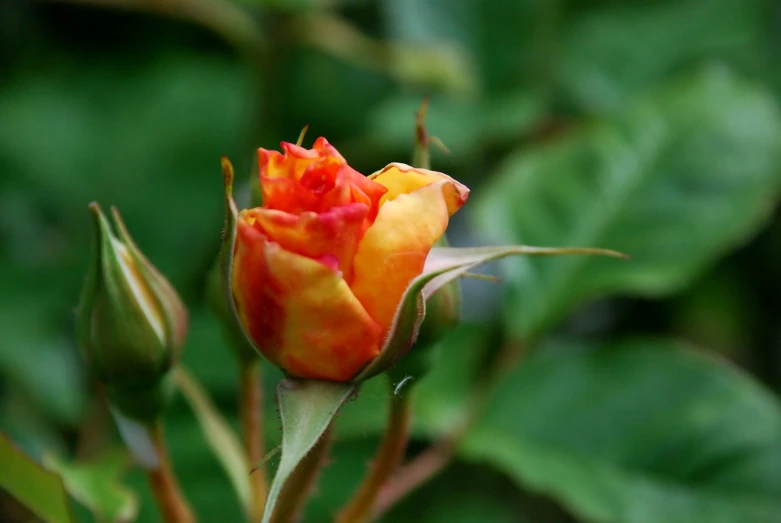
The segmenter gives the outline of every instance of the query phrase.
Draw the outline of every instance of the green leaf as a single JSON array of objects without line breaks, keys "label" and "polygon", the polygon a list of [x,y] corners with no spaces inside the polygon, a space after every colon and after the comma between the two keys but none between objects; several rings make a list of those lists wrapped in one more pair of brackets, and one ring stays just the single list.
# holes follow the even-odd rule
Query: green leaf
[{"label": "green leaf", "polygon": [[564,350],[541,350],[503,380],[461,449],[463,458],[489,463],[510,475],[520,486],[553,496],[586,521],[613,523],[764,523],[781,520],[781,407],[777,399],[739,371],[702,353],[681,349],[671,342],[645,340],[596,350],[592,347],[568,347]]},{"label": "green leaf", "polygon": [[562,30],[563,38],[560,60],[556,65],[561,86],[578,104],[587,110],[605,110],[618,108],[632,94],[652,85],[675,69],[702,57],[739,55],[753,59],[767,48],[763,35],[768,10],[764,1],[746,0],[737,3],[732,0],[685,0],[651,5],[640,3],[620,5],[609,4],[601,9],[576,18]]},{"label": "green leaf", "polygon": [[178,387],[189,404],[193,411],[210,448],[228,476],[241,504],[245,514],[250,514],[251,506],[251,499],[250,474],[251,466],[239,440],[231,427],[214,405],[206,391],[193,376],[182,367],[178,366],[175,371],[175,380]]},{"label": "green leaf", "polygon": [[270,521],[283,487],[298,466],[318,442],[328,428],[337,412],[347,399],[357,391],[357,385],[350,383],[344,383],[309,380],[284,379],[277,385],[277,398],[282,425],[282,452],[280,462],[270,488],[262,522],[266,523]]},{"label": "green leaf", "polygon": [[58,472],[61,476],[67,491],[78,501],[92,511],[98,521],[134,521],[139,511],[139,501],[135,493],[119,482],[119,477],[130,464],[127,453],[123,451],[109,451],[88,462],[79,462],[69,463],[53,455],[45,456],[44,461],[47,467]]},{"label": "green leaf", "polygon": [[386,371],[407,353],[417,337],[418,330],[425,316],[426,301],[438,290],[474,267],[490,261],[514,255],[528,255],[545,256],[567,254],[598,254],[616,257],[623,257],[619,252],[605,250],[584,248],[550,248],[519,246],[496,246],[492,247],[462,248],[438,247],[432,248],[426,260],[423,273],[412,281],[406,290],[398,307],[388,336],[380,354],[353,378],[353,382],[361,382]]},{"label": "green leaf", "polygon": [[474,207],[480,231],[496,241],[548,245],[585,245],[620,250],[633,258],[623,265],[603,258],[569,257],[543,261],[524,259],[508,265],[508,326],[515,335],[534,336],[567,313],[576,304],[589,297],[618,292],[657,296],[677,291],[721,255],[754,233],[771,211],[777,194],[781,125],[778,108],[767,92],[740,80],[722,68],[711,68],[640,100],[613,119],[594,123],[551,145],[538,147],[511,157],[480,195]]},{"label": "green leaf", "polygon": [[58,523],[69,523],[73,520],[68,498],[61,478],[58,474],[46,470],[16,447],[5,435],[0,434],[0,483],[0,487],[20,502],[36,515],[47,522]]}]

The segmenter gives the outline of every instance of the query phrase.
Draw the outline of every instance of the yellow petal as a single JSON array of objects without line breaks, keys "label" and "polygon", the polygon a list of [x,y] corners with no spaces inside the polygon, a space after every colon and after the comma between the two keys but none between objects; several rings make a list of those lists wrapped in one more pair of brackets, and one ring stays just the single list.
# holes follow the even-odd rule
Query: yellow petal
[{"label": "yellow petal", "polygon": [[380,201],[380,206],[387,201],[393,201],[397,196],[410,193],[436,182],[446,181],[458,187],[458,191],[452,191],[447,194],[448,198],[446,202],[449,214],[455,213],[463,204],[468,193],[468,189],[444,173],[414,167],[401,163],[392,163],[381,170],[369,176],[370,179],[386,187],[388,191]]},{"label": "yellow petal", "polygon": [[[469,189],[442,174],[443,179],[430,183],[410,193],[395,193],[395,197],[382,206],[375,222],[367,231],[360,243],[354,259],[352,291],[368,312],[387,333],[403,294],[412,279],[421,274],[429,251],[446,230],[450,215],[466,200]],[[405,172],[398,167],[385,170],[389,179],[397,180],[411,172],[413,180],[427,174],[418,170]],[[382,183],[379,176],[374,180]]]},{"label": "yellow petal", "polygon": [[233,288],[240,317],[247,331],[260,350],[273,362],[294,376],[347,382],[361,368],[378,354],[381,330],[353,294],[338,272],[319,262],[285,250],[276,243],[269,241],[249,224],[239,222],[236,253],[233,272]]}]

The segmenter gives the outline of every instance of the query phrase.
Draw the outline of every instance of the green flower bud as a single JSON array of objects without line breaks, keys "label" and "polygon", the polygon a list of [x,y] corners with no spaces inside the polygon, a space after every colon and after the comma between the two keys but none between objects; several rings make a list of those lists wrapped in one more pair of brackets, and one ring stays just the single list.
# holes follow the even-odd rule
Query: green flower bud
[{"label": "green flower bud", "polygon": [[180,354],[187,329],[187,311],[173,287],[144,256],[132,240],[117,210],[112,207],[112,215],[119,239],[96,202],[89,205],[93,217],[95,236],[91,266],[87,275],[78,310],[78,340],[90,369],[97,379],[105,385],[110,400],[123,414],[144,422],[152,422],[161,412],[172,388],[167,375]]}]

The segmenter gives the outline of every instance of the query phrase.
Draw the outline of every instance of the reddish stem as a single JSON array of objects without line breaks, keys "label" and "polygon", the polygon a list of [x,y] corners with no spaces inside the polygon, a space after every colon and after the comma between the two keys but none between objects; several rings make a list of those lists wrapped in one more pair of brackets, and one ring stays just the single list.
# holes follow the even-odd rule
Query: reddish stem
[{"label": "reddish stem", "polygon": [[372,463],[367,475],[351,500],[336,519],[337,523],[356,523],[371,520],[372,508],[382,487],[397,469],[403,457],[407,445],[409,428],[411,417],[411,406],[408,394],[392,398],[389,414],[388,425],[376,458]]},{"label": "reddish stem", "polygon": [[[263,409],[263,398],[261,369],[258,360],[243,364],[240,371],[239,406],[245,451],[251,466],[256,466],[263,458],[264,453],[262,415]],[[262,518],[267,494],[267,481],[265,467],[261,465],[251,473],[251,521],[258,521]]]},{"label": "reddish stem", "polygon": [[159,421],[151,430],[152,437],[157,453],[159,461],[158,468],[148,470],[148,480],[163,521],[167,523],[194,523],[196,519],[189,504],[184,497],[179,486],[171,466],[163,434],[162,425]]}]

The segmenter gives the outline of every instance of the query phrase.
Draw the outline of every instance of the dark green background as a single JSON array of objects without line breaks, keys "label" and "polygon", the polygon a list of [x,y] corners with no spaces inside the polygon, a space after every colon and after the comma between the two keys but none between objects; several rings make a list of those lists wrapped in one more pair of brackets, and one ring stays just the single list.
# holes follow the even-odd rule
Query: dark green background
[{"label": "dark green background", "polygon": [[[0,428],[36,458],[49,451],[72,456],[92,405],[93,391],[74,342],[74,310],[89,255],[90,227],[87,203],[118,206],[139,246],[179,290],[191,311],[191,328],[182,360],[205,385],[222,411],[235,423],[236,365],[204,300],[204,283],[219,246],[222,219],[221,154],[232,158],[241,177],[250,172],[256,148],[294,140],[304,123],[311,125],[307,143],[322,134],[363,174],[411,157],[414,112],[424,94],[432,95],[428,128],[448,145],[451,154],[433,153],[433,165],[471,187],[471,200],[453,221],[450,234],[453,245],[513,243],[614,248],[633,256],[630,261],[577,258],[511,260],[488,269],[503,276],[504,283],[466,282],[463,326],[440,345],[438,370],[419,384],[412,455],[457,424],[475,384],[485,377],[501,382],[451,467],[385,518],[389,521],[485,521],[659,523],[773,523],[781,521],[781,284],[781,222],[776,214],[781,167],[781,5],[771,0],[547,0],[184,0],[168,13],[162,0],[122,0],[123,9],[103,9],[97,1],[45,2],[3,1],[0,8]],[[304,519],[325,522],[355,487],[376,444],[390,392],[376,381],[342,412],[332,457]],[[203,521],[236,521],[241,517],[230,487],[183,401],[177,397],[168,416],[168,438],[182,483]],[[505,345],[522,346],[525,360],[500,378],[489,373],[495,354]],[[139,521],[158,520],[141,471],[136,468],[127,477],[142,499]],[[278,439],[278,423],[272,406],[267,415],[269,440]],[[279,374],[267,368],[269,389]]]}]

